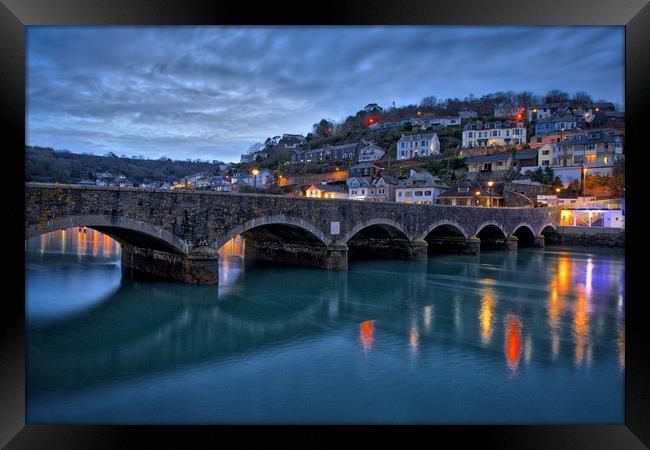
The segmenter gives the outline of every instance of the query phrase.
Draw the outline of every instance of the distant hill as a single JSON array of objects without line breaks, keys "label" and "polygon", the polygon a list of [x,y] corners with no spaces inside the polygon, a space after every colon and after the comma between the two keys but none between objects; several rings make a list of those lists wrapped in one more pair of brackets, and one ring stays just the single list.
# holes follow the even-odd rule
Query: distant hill
[{"label": "distant hill", "polygon": [[29,182],[45,182],[76,183],[85,179],[95,179],[95,173],[109,171],[115,175],[125,175],[128,179],[139,183],[155,181],[170,182],[179,178],[198,172],[216,173],[218,169],[218,163],[180,161],[136,159],[113,156],[100,156],[72,153],[65,151],[57,151],[51,148],[26,146],[26,166],[25,179]]}]

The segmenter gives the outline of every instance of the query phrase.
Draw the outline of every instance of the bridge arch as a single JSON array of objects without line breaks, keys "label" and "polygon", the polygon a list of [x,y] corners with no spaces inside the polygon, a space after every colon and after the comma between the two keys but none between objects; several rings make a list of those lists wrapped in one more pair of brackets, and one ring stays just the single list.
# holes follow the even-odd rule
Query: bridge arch
[{"label": "bridge arch", "polygon": [[465,239],[469,237],[467,233],[463,227],[455,221],[449,220],[441,220],[434,223],[427,228],[427,230],[418,238],[424,240],[435,230],[440,227],[443,227],[450,231],[454,232],[458,232],[462,234]]},{"label": "bridge arch", "polygon": [[528,224],[522,222],[513,227],[511,235],[517,237],[518,241],[518,247],[524,247],[531,246],[535,245],[535,239],[536,235],[532,227]]},{"label": "bridge arch", "polygon": [[122,216],[106,215],[76,215],[72,216],[60,217],[41,223],[27,226],[25,232],[25,239],[30,239],[49,232],[82,226],[94,229],[109,236],[121,243],[126,243],[138,247],[183,254],[187,254],[190,250],[190,245],[170,232],[158,226]]},{"label": "bridge arch", "polygon": [[355,237],[358,233],[367,228],[375,226],[388,230],[393,229],[399,231],[405,238],[409,240],[411,239],[407,232],[403,228],[400,224],[395,221],[391,219],[385,218],[375,218],[366,221],[362,223],[355,225],[343,238],[343,243],[349,243],[351,239]]},{"label": "bridge arch", "polygon": [[536,235],[540,233],[535,233],[535,231],[531,225],[527,223],[523,222],[520,222],[512,228],[510,235],[515,235],[516,232],[522,227],[527,229],[534,235]]},{"label": "bridge arch", "polygon": [[261,217],[252,219],[242,224],[236,226],[230,229],[219,237],[212,247],[219,249],[227,242],[236,236],[241,235],[251,230],[268,225],[285,225],[298,228],[307,233],[324,245],[328,246],[331,240],[319,228],[304,220],[284,215],[274,215],[276,216]]},{"label": "bridge arch", "polygon": [[484,222],[476,228],[475,236],[477,236],[487,228],[490,227],[495,227],[499,229],[503,235],[504,240],[507,236],[507,233],[505,229],[502,225],[495,221],[488,221]]},{"label": "bridge arch", "polygon": [[541,226],[539,229],[538,235],[544,234],[545,231],[553,233],[558,233],[557,228],[555,224],[549,222]]}]

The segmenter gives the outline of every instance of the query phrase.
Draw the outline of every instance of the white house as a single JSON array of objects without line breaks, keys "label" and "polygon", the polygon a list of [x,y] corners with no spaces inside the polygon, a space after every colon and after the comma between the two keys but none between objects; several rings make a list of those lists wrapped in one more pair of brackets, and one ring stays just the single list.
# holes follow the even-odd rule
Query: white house
[{"label": "white house", "polygon": [[319,185],[311,185],[306,191],[306,196],[312,198],[323,198],[340,199],[344,199],[348,197],[347,191],[344,186],[334,185],[321,184]]},{"label": "white house", "polygon": [[[373,143],[370,143],[364,147],[360,148],[358,154],[359,154],[358,159],[359,162],[364,162],[375,161],[381,159],[385,154],[387,152],[380,147]],[[360,141],[363,143],[364,141]]]},{"label": "white house", "polygon": [[411,124],[415,127],[427,128],[433,126],[445,127],[454,126],[460,126],[462,120],[460,116],[443,116],[445,117],[423,118],[414,118],[410,119]]},{"label": "white house", "polygon": [[526,143],[526,129],[523,122],[503,121],[498,121],[494,122],[481,122],[469,123],[465,125],[462,135],[462,148],[468,148],[513,145]]},{"label": "white house", "polygon": [[395,201],[402,203],[426,204],[430,205],[435,204],[439,195],[448,190],[448,186],[444,185],[440,179],[426,172],[417,172],[411,170],[409,178],[399,183],[395,189]]},{"label": "white house", "polygon": [[426,134],[420,134],[405,136],[404,134],[397,143],[397,160],[406,160],[418,157],[426,157],[440,153],[440,143],[436,133],[428,133]]}]

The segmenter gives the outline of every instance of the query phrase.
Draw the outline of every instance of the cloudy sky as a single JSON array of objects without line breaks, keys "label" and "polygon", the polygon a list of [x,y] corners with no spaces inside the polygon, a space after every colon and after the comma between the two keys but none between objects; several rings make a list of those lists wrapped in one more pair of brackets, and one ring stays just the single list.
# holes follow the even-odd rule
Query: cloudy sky
[{"label": "cloudy sky", "polygon": [[215,159],[234,162],[254,143],[282,133],[307,133],[320,118],[343,120],[373,101],[383,106],[417,104],[425,96],[434,94],[438,98],[476,96],[501,90],[529,90],[541,95],[554,87],[573,93],[582,89],[593,96],[624,105],[624,28],[618,27],[226,27],[27,27],[27,144],[100,154],[110,151],[131,156]]}]

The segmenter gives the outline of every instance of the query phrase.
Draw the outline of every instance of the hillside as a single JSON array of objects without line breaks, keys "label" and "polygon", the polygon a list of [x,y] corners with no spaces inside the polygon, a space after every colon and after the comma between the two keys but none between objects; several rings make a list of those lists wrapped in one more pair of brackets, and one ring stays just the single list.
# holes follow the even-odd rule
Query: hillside
[{"label": "hillside", "polygon": [[116,175],[120,174],[126,176],[130,180],[140,183],[155,181],[170,182],[176,179],[198,172],[216,173],[219,164],[203,162],[198,162],[163,160],[152,160],[88,155],[57,151],[51,148],[36,147],[26,146],[25,180],[29,182],[45,182],[76,183],[84,179],[94,179],[96,172],[109,171]]}]

